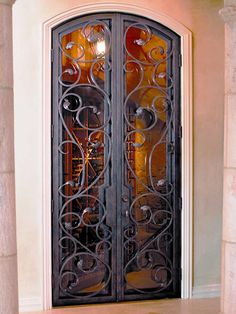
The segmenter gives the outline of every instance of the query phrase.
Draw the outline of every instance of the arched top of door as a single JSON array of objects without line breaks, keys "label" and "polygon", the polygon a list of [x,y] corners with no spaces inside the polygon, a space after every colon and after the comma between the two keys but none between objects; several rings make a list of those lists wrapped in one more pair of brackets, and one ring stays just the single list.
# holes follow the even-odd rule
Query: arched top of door
[{"label": "arched top of door", "polygon": [[109,12],[117,12],[124,13],[133,14],[148,18],[163,25],[167,27],[176,33],[183,38],[187,36],[187,37],[191,37],[191,31],[185,26],[181,23],[174,19],[174,18],[159,11],[155,11],[148,9],[144,7],[131,4],[113,3],[96,3],[83,5],[78,6],[59,14],[49,19],[43,24],[44,30],[48,30],[53,28],[68,20],[87,14]]}]

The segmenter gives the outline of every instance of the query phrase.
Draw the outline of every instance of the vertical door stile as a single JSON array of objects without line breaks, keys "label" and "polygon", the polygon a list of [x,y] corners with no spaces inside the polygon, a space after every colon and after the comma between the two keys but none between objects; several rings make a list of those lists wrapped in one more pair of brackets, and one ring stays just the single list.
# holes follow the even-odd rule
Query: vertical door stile
[{"label": "vertical door stile", "polygon": [[116,203],[117,211],[117,272],[117,301],[123,300],[124,291],[123,282],[123,225],[122,227],[123,219],[122,188],[123,173],[124,169],[123,158],[124,133],[123,126],[123,99],[124,95],[123,68],[123,19],[120,13],[115,14],[116,22],[113,27],[116,29],[116,36],[114,42],[116,53],[116,74],[115,72],[116,80],[116,106],[117,110],[116,123],[116,132],[117,144],[116,148],[117,154],[117,175],[116,173],[117,181],[117,205]]},{"label": "vertical door stile", "polygon": [[[104,199],[104,203],[106,208],[107,214],[106,224],[110,227],[111,233],[111,245],[112,243],[111,252],[111,258],[109,262],[111,267],[112,274],[111,275],[111,292],[112,300],[116,301],[116,262],[116,233],[113,231],[116,230],[116,167],[115,165],[116,161],[116,157],[114,149],[115,141],[116,140],[114,136],[116,132],[114,121],[114,117],[116,108],[115,106],[114,83],[115,79],[114,74],[114,70],[115,56],[113,51],[114,49],[114,45],[113,40],[114,36],[113,23],[113,17],[108,15],[109,17],[109,28],[111,32],[110,37],[107,41],[109,40],[111,45],[110,47],[110,51],[105,57],[109,63],[109,70],[106,71],[105,80],[105,86],[107,86],[107,92],[111,100],[111,120],[106,129],[110,136],[111,146],[111,154],[108,172],[107,170],[105,174],[107,178],[107,187],[105,188]],[[108,111],[107,102],[105,107],[104,105],[104,110]],[[105,152],[107,155],[108,151]]]},{"label": "vertical door stile", "polygon": [[180,46],[180,38],[176,38],[176,39],[172,41],[174,54],[173,55],[173,61],[172,70],[175,83],[173,87],[174,91],[174,99],[175,115],[173,123],[174,127],[173,141],[175,146],[175,151],[173,163],[173,169],[175,186],[174,193],[174,199],[173,201],[175,210],[174,229],[175,239],[174,248],[174,255],[173,257],[175,266],[174,287],[177,295],[181,296],[181,259],[178,257],[181,256],[181,246],[178,244],[181,243],[181,216],[182,204],[180,204],[181,197],[182,193],[181,170],[181,137],[179,131],[181,127],[181,121],[180,102],[181,98],[180,81],[180,71],[181,63],[179,59],[181,55]]},{"label": "vertical door stile", "polygon": [[[52,291],[53,303],[57,297],[59,293],[58,277],[57,275],[59,272],[59,266],[57,262],[59,258],[59,254],[58,250],[54,250],[54,248],[57,244],[57,240],[59,232],[58,220],[58,207],[57,188],[59,184],[59,180],[58,175],[60,173],[60,169],[58,157],[58,149],[57,151],[58,144],[58,140],[57,136],[53,136],[52,140],[51,138],[52,144],[52,196],[53,204],[55,208],[52,212],[52,249],[53,247],[52,256],[52,265],[53,269],[52,274]],[[60,65],[59,57],[58,38],[58,34],[55,30],[52,37],[52,46],[54,53],[54,61],[51,65],[52,75],[52,108],[51,121],[53,128],[57,130],[59,129],[58,120],[58,111],[54,109],[57,108],[57,99],[61,92],[58,87],[57,80],[57,74],[59,70],[59,63]]]},{"label": "vertical door stile", "polygon": [[112,170],[111,175],[113,187],[112,192],[112,204],[111,202],[112,210],[112,220],[113,222],[112,227],[113,249],[112,266],[113,274],[112,279],[113,277],[113,283],[112,287],[115,300],[117,300],[117,278],[118,274],[117,267],[117,236],[116,232],[117,228],[117,214],[116,205],[118,200],[117,197],[117,135],[116,137],[117,131],[117,71],[118,73],[117,66],[117,32],[116,24],[117,22],[117,15],[113,13],[111,21],[111,56],[112,60],[111,65],[112,70],[111,79],[111,89],[112,111],[112,115],[111,119],[112,127],[112,161],[111,159],[112,166]]}]

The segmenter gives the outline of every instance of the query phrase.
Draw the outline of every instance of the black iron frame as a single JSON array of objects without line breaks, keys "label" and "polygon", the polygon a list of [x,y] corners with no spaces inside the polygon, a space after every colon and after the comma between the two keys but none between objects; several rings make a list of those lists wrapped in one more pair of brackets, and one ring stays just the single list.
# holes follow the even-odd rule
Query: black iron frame
[{"label": "black iron frame", "polygon": [[[159,23],[138,16],[119,13],[107,13],[83,16],[69,21],[55,28],[52,32],[52,53],[53,57],[52,68],[52,249],[52,290],[54,306],[116,301],[154,299],[166,297],[180,297],[181,285],[181,207],[181,142],[180,127],[181,123],[180,112],[180,65],[179,61],[180,55],[180,37],[175,33]],[[63,204],[58,190],[62,173],[61,158],[58,151],[62,134],[62,127],[58,113],[58,103],[62,95],[62,89],[58,83],[60,73],[61,52],[59,46],[60,39],[65,35],[77,29],[81,24],[94,19],[110,21],[111,31],[111,62],[112,66],[111,77],[111,99],[112,109],[111,128],[112,143],[111,160],[109,167],[111,181],[107,192],[105,201],[112,213],[109,214],[109,225],[112,229],[112,257],[110,266],[112,271],[109,286],[109,295],[98,295],[90,297],[61,297],[59,279],[60,270],[59,261],[59,244],[60,227],[58,221],[59,210]],[[125,96],[124,85],[124,50],[123,46],[124,26],[128,22],[144,24],[160,33],[171,45],[172,56],[169,68],[169,72],[172,77],[173,85],[169,96],[173,105],[174,111],[169,140],[172,146],[171,156],[168,160],[168,166],[170,170],[174,189],[172,200],[173,216],[173,247],[172,290],[144,294],[135,292],[126,293],[124,289],[124,275],[123,252],[124,239],[123,235],[124,229],[124,219],[126,212],[126,207],[122,199],[127,192],[124,182],[125,163],[124,152],[125,122],[123,109]]]}]

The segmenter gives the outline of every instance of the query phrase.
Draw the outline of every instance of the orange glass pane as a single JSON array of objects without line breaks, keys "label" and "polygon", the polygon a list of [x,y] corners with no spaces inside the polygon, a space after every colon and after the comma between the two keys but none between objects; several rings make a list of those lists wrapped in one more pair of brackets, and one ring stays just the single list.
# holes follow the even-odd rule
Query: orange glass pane
[{"label": "orange glass pane", "polygon": [[125,266],[126,291],[135,290],[141,292],[150,289],[162,290],[169,285],[170,274],[167,268],[159,265],[166,265],[165,259],[151,240],[163,227],[163,221],[168,221],[170,215],[165,210],[168,206],[167,202],[157,193],[164,194],[168,192],[167,175],[167,150],[166,137],[168,133],[169,110],[168,89],[171,82],[168,76],[167,65],[167,42],[159,36],[155,34],[147,27],[139,25],[127,27],[125,39],[126,60],[125,67],[126,96],[125,105],[126,135],[126,154],[127,170],[126,183],[131,191],[131,205],[129,211],[129,223],[126,228],[126,237],[124,254]]}]

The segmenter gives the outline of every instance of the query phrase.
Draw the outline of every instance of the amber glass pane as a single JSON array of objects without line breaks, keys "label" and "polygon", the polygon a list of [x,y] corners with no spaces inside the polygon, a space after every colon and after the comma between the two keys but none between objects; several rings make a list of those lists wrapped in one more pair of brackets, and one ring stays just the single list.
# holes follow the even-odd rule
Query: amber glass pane
[{"label": "amber glass pane", "polygon": [[124,233],[124,273],[126,285],[125,289],[126,293],[141,292],[157,292],[167,288],[170,284],[171,275],[169,262],[165,256],[171,242],[169,235],[171,217],[168,200],[171,191],[168,183],[167,164],[167,142],[169,134],[169,125],[171,118],[171,110],[168,91],[171,86],[171,81],[168,71],[168,57],[169,51],[168,42],[156,34],[147,26],[136,23],[127,27],[125,35],[125,50],[126,54],[125,65],[125,80],[126,88],[124,117],[125,121],[126,143],[125,147],[126,171],[126,183],[131,199],[130,205],[126,212],[126,223]]},{"label": "amber glass pane", "polygon": [[58,81],[62,87],[62,95],[59,110],[60,119],[62,123],[62,138],[59,148],[63,172],[61,184],[59,188],[62,204],[60,215],[61,232],[60,247],[61,245],[60,286],[66,296],[92,296],[98,294],[106,294],[109,287],[111,274],[108,266],[110,262],[110,230],[106,223],[106,210],[101,197],[103,189],[108,181],[104,179],[107,175],[110,152],[110,138],[109,131],[110,117],[108,92],[110,87],[109,78],[109,32],[105,23],[97,21],[88,24],[62,37],[60,45],[61,53],[61,73]]}]

